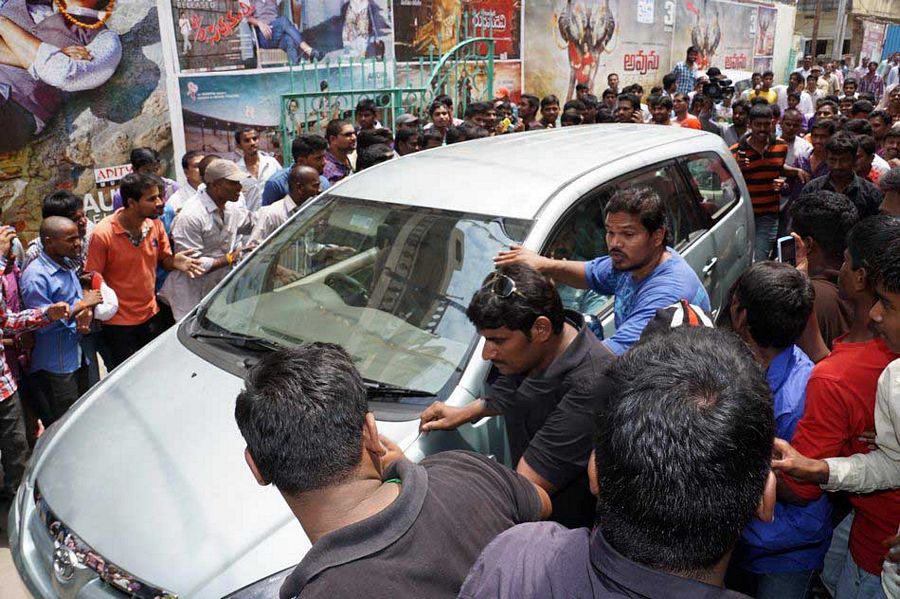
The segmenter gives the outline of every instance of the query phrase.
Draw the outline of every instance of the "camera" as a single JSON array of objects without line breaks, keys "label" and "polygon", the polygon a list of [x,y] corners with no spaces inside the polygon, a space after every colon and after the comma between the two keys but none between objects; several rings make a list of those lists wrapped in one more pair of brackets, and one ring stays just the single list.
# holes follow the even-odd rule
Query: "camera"
[{"label": "camera", "polygon": [[733,95],[735,91],[732,80],[722,78],[720,79],[714,79],[703,85],[703,94],[715,101],[719,100],[728,95]]}]

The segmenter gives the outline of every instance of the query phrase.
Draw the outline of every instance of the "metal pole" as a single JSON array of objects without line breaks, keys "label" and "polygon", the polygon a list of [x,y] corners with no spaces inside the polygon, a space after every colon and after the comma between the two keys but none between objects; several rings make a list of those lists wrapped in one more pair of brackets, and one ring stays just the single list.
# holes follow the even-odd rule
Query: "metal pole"
[{"label": "metal pole", "polygon": [[818,35],[822,9],[822,0],[816,0],[816,7],[813,26],[810,55],[812,56],[814,65],[817,57],[817,49]]},{"label": "metal pole", "polygon": [[844,40],[847,20],[847,0],[840,0],[836,18],[836,27],[834,43],[832,54],[833,59],[839,60],[842,54]]}]

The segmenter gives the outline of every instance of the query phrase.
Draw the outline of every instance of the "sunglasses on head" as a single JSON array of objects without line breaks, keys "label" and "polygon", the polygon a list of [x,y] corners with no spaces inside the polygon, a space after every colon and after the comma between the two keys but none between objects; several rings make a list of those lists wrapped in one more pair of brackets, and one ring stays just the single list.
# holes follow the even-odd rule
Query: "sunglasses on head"
[{"label": "sunglasses on head", "polygon": [[525,297],[517,288],[516,282],[509,276],[497,272],[493,272],[487,279],[481,289],[488,289],[492,294],[504,299],[508,298],[514,294]]}]

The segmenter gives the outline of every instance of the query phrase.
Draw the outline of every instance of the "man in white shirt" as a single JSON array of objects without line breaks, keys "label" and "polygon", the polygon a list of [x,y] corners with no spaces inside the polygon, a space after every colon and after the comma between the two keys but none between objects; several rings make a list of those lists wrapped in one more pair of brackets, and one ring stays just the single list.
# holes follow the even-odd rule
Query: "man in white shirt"
[{"label": "man in white shirt", "polygon": [[[782,440],[776,438],[774,450],[781,455],[771,463],[773,468],[800,480],[818,483],[826,491],[849,491],[855,493],[870,493],[881,490],[900,488],[900,360],[894,360],[882,373],[878,381],[875,411],[876,449],[867,453],[822,460],[808,459]],[[893,352],[900,352],[900,239],[894,239],[881,255],[875,269],[878,279],[875,284],[876,301],[869,313],[874,327]],[[900,597],[900,574],[898,564],[885,561],[882,573],[882,584],[887,597]],[[900,534],[893,539],[895,559],[899,561]]]},{"label": "man in white shirt", "polygon": [[802,62],[800,68],[794,71],[795,73],[799,73],[804,81],[811,73],[812,65],[813,67],[812,57],[807,55],[803,57]]},{"label": "man in white shirt", "polygon": [[300,208],[309,200],[317,196],[320,191],[320,181],[318,171],[311,167],[304,165],[295,165],[291,170],[288,177],[289,194],[271,205],[262,207],[258,213],[258,219],[251,236],[251,244],[259,244],[284,223]]},{"label": "man in white shirt", "polygon": [[205,156],[201,150],[190,150],[183,155],[181,163],[188,185],[180,188],[169,197],[163,212],[162,220],[167,232],[171,234],[171,229],[174,219],[190,198],[194,197],[203,186],[203,182],[199,167]]},{"label": "man in white shirt", "polygon": [[242,182],[249,176],[234,163],[228,160],[218,159],[210,163],[205,172],[206,188],[186,204],[173,225],[172,238],[175,251],[194,250],[203,270],[202,274],[193,278],[184,273],[171,272],[159,294],[169,302],[175,319],[179,320],[192,310],[199,302],[228,273],[228,268],[240,259],[242,249],[238,244],[239,235],[250,235],[256,221],[256,214],[239,204]]},{"label": "man in white shirt", "polygon": [[280,163],[273,157],[259,151],[259,132],[253,128],[238,129],[234,136],[242,157],[237,163],[238,167],[249,175],[242,183],[246,207],[251,211],[255,212],[261,205],[261,201],[266,182],[281,169]]},{"label": "man in white shirt", "polygon": [[788,107],[788,97],[789,93],[794,92],[800,94],[800,102],[797,108],[803,115],[815,112],[815,107],[812,99],[808,93],[804,88],[805,81],[800,72],[796,71],[790,74],[788,85],[778,85],[771,88],[777,93],[777,102],[783,113]]}]

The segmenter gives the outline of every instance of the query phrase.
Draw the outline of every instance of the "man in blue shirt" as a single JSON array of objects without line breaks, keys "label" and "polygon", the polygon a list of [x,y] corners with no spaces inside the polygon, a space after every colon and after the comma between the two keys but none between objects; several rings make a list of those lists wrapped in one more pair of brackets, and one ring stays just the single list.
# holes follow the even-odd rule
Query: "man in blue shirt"
[{"label": "man in blue shirt", "polygon": [[643,329],[659,308],[665,308],[684,299],[708,312],[711,310],[709,297],[697,275],[676,251],[666,245],[667,231],[665,207],[657,192],[647,186],[639,185],[618,190],[610,199],[605,210],[606,242],[609,254],[587,262],[551,259],[516,245],[494,258],[497,266],[518,263],[524,263],[554,279],[557,283],[580,289],[590,289],[601,295],[615,295],[614,309],[616,333],[602,343],[615,355],[622,355],[638,340]]},{"label": "man in blue shirt", "polygon": [[268,206],[286,197],[289,192],[289,175],[292,167],[297,165],[308,166],[315,169],[319,173],[320,185],[320,193],[326,190],[331,185],[328,179],[323,175],[325,164],[325,155],[328,145],[324,137],[313,134],[303,134],[294,139],[291,150],[294,163],[280,170],[267,181],[262,195],[261,206]]},{"label": "man in blue shirt", "polygon": [[[794,343],[803,331],[812,311],[815,293],[809,280],[792,266],[775,262],[760,262],[745,271],[737,281],[729,308],[733,330],[748,344],[758,362],[766,371],[767,382],[772,392],[777,437],[790,440],[804,411],[807,382],[815,365]],[[774,521],[767,523],[755,519],[746,527],[734,553],[726,582],[729,587],[760,599],[806,599],[815,571],[821,569],[832,536],[831,509],[826,496],[803,506],[777,502]]]},{"label": "man in blue shirt", "polygon": [[30,369],[34,376],[42,401],[46,402],[52,421],[43,423],[48,426],[62,415],[87,389],[87,371],[82,366],[85,357],[80,348],[80,330],[87,330],[90,321],[85,313],[101,302],[100,293],[92,290],[83,293],[76,271],[69,265],[80,256],[82,239],[76,224],[67,218],[55,216],[42,220],[40,234],[43,250],[37,259],[32,262],[22,276],[21,283],[24,304],[27,308],[41,309],[59,302],[65,302],[71,306],[71,317],[35,331],[35,345],[32,352]]},{"label": "man in blue shirt", "polygon": [[700,55],[699,48],[692,46],[686,50],[686,60],[677,63],[673,69],[672,74],[676,76],[676,93],[688,94],[694,91],[695,84],[699,71],[697,61]]}]

